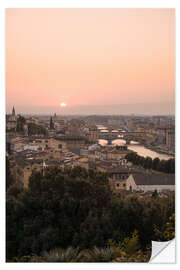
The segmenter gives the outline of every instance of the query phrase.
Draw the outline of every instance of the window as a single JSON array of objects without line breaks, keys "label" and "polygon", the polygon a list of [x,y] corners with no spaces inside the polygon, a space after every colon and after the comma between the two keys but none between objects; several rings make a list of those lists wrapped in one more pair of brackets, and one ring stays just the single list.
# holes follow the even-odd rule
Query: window
[{"label": "window", "polygon": [[59,144],[58,147],[60,149],[62,149],[62,144]]},{"label": "window", "polygon": [[118,182],[116,185],[116,187],[119,187],[120,186]]},{"label": "window", "polygon": [[124,182],[123,187],[126,187],[126,183],[125,184]]}]

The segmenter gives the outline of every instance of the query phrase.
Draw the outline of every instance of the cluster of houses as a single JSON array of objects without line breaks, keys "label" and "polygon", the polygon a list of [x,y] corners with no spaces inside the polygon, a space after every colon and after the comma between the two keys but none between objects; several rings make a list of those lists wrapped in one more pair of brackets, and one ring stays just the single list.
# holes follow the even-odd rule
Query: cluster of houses
[{"label": "cluster of houses", "polygon": [[[56,131],[54,137],[52,134],[39,136],[27,136],[7,135],[6,142],[6,153],[9,157],[11,166],[12,173],[16,180],[20,182],[26,187],[28,186],[29,178],[33,170],[42,170],[49,166],[54,166],[63,167],[68,166],[72,167],[77,166],[81,166],[87,169],[90,168],[95,168],[100,171],[107,172],[109,177],[109,183],[112,190],[116,192],[120,192],[123,190],[135,192],[152,192],[156,190],[159,192],[166,190],[174,190],[175,184],[175,175],[151,172],[141,169],[134,168],[132,164],[126,160],[126,155],[131,151],[127,149],[126,145],[117,146],[111,145],[102,146],[96,143],[90,145],[86,144],[81,134],[77,136],[77,130],[81,129],[83,125],[81,122],[71,121],[68,125],[68,134],[57,136]],[[7,116],[7,130],[15,129],[17,119],[14,108],[13,109],[12,114]],[[86,136],[86,132],[92,141],[97,141],[97,129],[92,126],[85,129],[83,136]],[[65,124],[63,120],[59,125],[64,128]],[[37,119],[30,119],[27,121],[34,121]]]},{"label": "cluster of houses", "polygon": [[13,159],[11,159],[11,168],[13,175],[17,181],[23,183],[24,187],[28,187],[29,178],[33,170],[41,171],[49,166],[57,166],[63,168],[66,166],[74,167],[75,166],[81,166],[87,169],[90,168],[94,168],[100,171],[108,173],[110,186],[113,192],[121,192],[122,190],[143,192],[152,192],[156,190],[160,192],[167,190],[174,190],[175,184],[175,174],[166,174],[154,172],[148,172],[144,170],[135,168],[125,159],[126,148],[102,148],[102,154],[101,151],[101,147],[94,145],[94,147],[86,148],[81,150],[79,155],[72,153],[67,147],[66,143],[52,138],[38,138],[16,137],[11,139],[11,151],[13,154]]},{"label": "cluster of houses", "polygon": [[132,191],[141,192],[154,192],[155,190],[159,193],[165,191],[171,191],[175,190],[175,175],[173,174],[156,173],[131,171],[124,171],[122,170],[119,174],[114,171],[113,173],[113,170],[109,179],[112,189],[112,190],[117,192],[123,190],[129,191],[134,192]]}]

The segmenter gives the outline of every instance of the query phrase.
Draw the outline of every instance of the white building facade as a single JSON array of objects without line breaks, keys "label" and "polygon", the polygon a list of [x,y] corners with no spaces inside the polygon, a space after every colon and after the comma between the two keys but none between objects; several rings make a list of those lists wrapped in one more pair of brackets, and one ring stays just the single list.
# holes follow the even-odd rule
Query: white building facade
[{"label": "white building facade", "polygon": [[[144,175],[144,179],[142,174],[139,178],[138,180],[138,175],[135,175],[137,176],[131,174],[126,181],[126,190],[148,192],[148,191],[152,192],[156,190],[157,192],[168,191],[166,190],[174,191],[175,189],[175,175],[168,175]],[[163,176],[164,176],[164,182],[163,180]]]}]

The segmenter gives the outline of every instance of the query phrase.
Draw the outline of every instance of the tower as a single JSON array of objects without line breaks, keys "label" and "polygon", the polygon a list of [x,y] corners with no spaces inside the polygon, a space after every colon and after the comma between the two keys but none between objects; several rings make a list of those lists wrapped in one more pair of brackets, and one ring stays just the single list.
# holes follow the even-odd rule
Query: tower
[{"label": "tower", "polygon": [[15,115],[15,110],[13,105],[12,114],[14,117]]},{"label": "tower", "polygon": [[54,129],[54,125],[52,117],[50,119],[50,129]]}]

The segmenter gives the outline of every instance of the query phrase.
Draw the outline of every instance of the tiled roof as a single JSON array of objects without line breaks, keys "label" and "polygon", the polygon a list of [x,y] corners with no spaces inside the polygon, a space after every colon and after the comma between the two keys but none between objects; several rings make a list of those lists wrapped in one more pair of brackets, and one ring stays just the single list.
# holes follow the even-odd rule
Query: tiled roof
[{"label": "tiled roof", "polygon": [[135,173],[137,174],[133,174],[134,182],[135,180],[136,185],[175,185],[175,175],[173,174],[145,174]]}]

